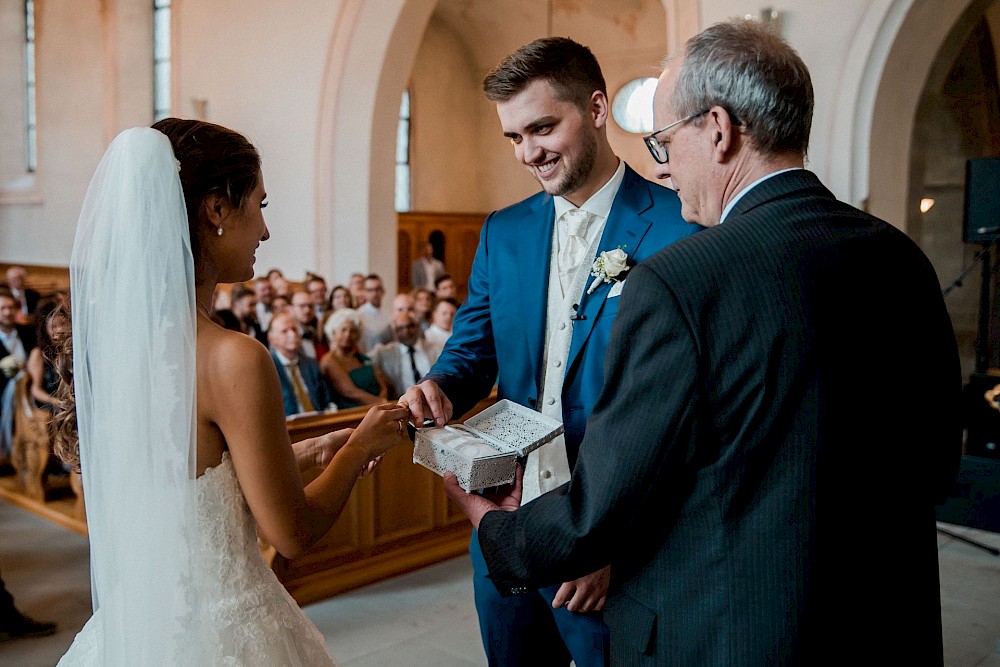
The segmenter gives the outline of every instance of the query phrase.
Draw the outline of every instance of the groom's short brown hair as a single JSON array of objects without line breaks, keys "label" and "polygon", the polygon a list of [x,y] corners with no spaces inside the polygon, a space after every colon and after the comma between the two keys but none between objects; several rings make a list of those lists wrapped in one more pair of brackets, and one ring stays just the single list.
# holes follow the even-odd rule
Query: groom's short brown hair
[{"label": "groom's short brown hair", "polygon": [[550,37],[536,40],[521,47],[501,61],[484,79],[483,88],[487,99],[493,102],[507,101],[525,89],[529,84],[538,79],[546,79],[552,86],[560,99],[570,102],[582,110],[586,106],[592,94],[597,91],[607,94],[605,81],[600,66],[590,49],[568,38],[560,37]]}]

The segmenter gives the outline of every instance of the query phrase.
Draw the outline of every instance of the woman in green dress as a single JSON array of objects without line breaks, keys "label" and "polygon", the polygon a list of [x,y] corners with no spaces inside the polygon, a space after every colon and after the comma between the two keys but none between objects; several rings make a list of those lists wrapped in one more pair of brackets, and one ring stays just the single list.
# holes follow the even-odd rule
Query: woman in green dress
[{"label": "woman in green dress", "polygon": [[358,345],[361,334],[361,321],[359,313],[354,309],[344,308],[333,313],[326,322],[324,329],[331,348],[322,358],[320,362],[321,369],[334,391],[336,405],[341,409],[365,405],[373,405],[385,402],[387,393],[386,383],[369,358],[360,352]]}]

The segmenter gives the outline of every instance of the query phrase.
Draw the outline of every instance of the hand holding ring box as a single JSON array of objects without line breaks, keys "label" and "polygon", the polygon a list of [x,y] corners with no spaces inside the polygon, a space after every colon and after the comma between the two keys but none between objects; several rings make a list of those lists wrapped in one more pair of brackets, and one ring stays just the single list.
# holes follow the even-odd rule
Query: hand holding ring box
[{"label": "hand holding ring box", "polygon": [[514,481],[517,460],[563,433],[563,425],[558,421],[507,399],[503,399],[492,406],[472,417],[464,423],[416,430],[413,460],[440,475],[449,470],[455,474],[461,487],[467,491],[510,483]]}]

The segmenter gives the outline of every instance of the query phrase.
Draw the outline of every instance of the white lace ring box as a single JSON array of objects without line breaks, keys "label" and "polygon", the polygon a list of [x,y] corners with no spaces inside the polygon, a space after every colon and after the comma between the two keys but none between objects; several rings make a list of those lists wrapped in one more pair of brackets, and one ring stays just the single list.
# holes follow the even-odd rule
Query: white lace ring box
[{"label": "white lace ring box", "polygon": [[523,456],[555,438],[565,430],[560,422],[507,399],[503,399],[492,406],[472,417],[464,423],[416,430],[413,460],[442,476],[448,470],[455,474],[461,487],[467,491],[510,483],[514,482],[517,458]]}]

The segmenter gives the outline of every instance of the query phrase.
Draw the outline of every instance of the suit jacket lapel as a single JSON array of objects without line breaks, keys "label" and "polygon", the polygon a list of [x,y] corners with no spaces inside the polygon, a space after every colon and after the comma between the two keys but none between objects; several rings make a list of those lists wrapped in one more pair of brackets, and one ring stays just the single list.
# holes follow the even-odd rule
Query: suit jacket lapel
[{"label": "suit jacket lapel", "polygon": [[525,312],[518,314],[523,318],[521,329],[524,333],[527,352],[526,358],[531,368],[531,373],[537,388],[540,381],[540,368],[542,361],[547,313],[548,281],[554,219],[554,205],[552,196],[546,194],[540,198],[533,214],[520,219],[513,241],[518,251],[513,257],[500,260],[512,263],[510,270],[517,272]]},{"label": "suit jacket lapel", "polygon": [[[653,202],[646,181],[626,165],[624,178],[615,199],[601,238],[597,254],[620,247],[632,257],[652,223],[642,215],[651,208]],[[589,276],[583,293],[580,298],[580,306],[576,313],[584,318],[575,321],[567,365],[568,374],[591,332],[604,306],[612,284],[604,283],[588,295],[586,291],[597,278]]]}]

